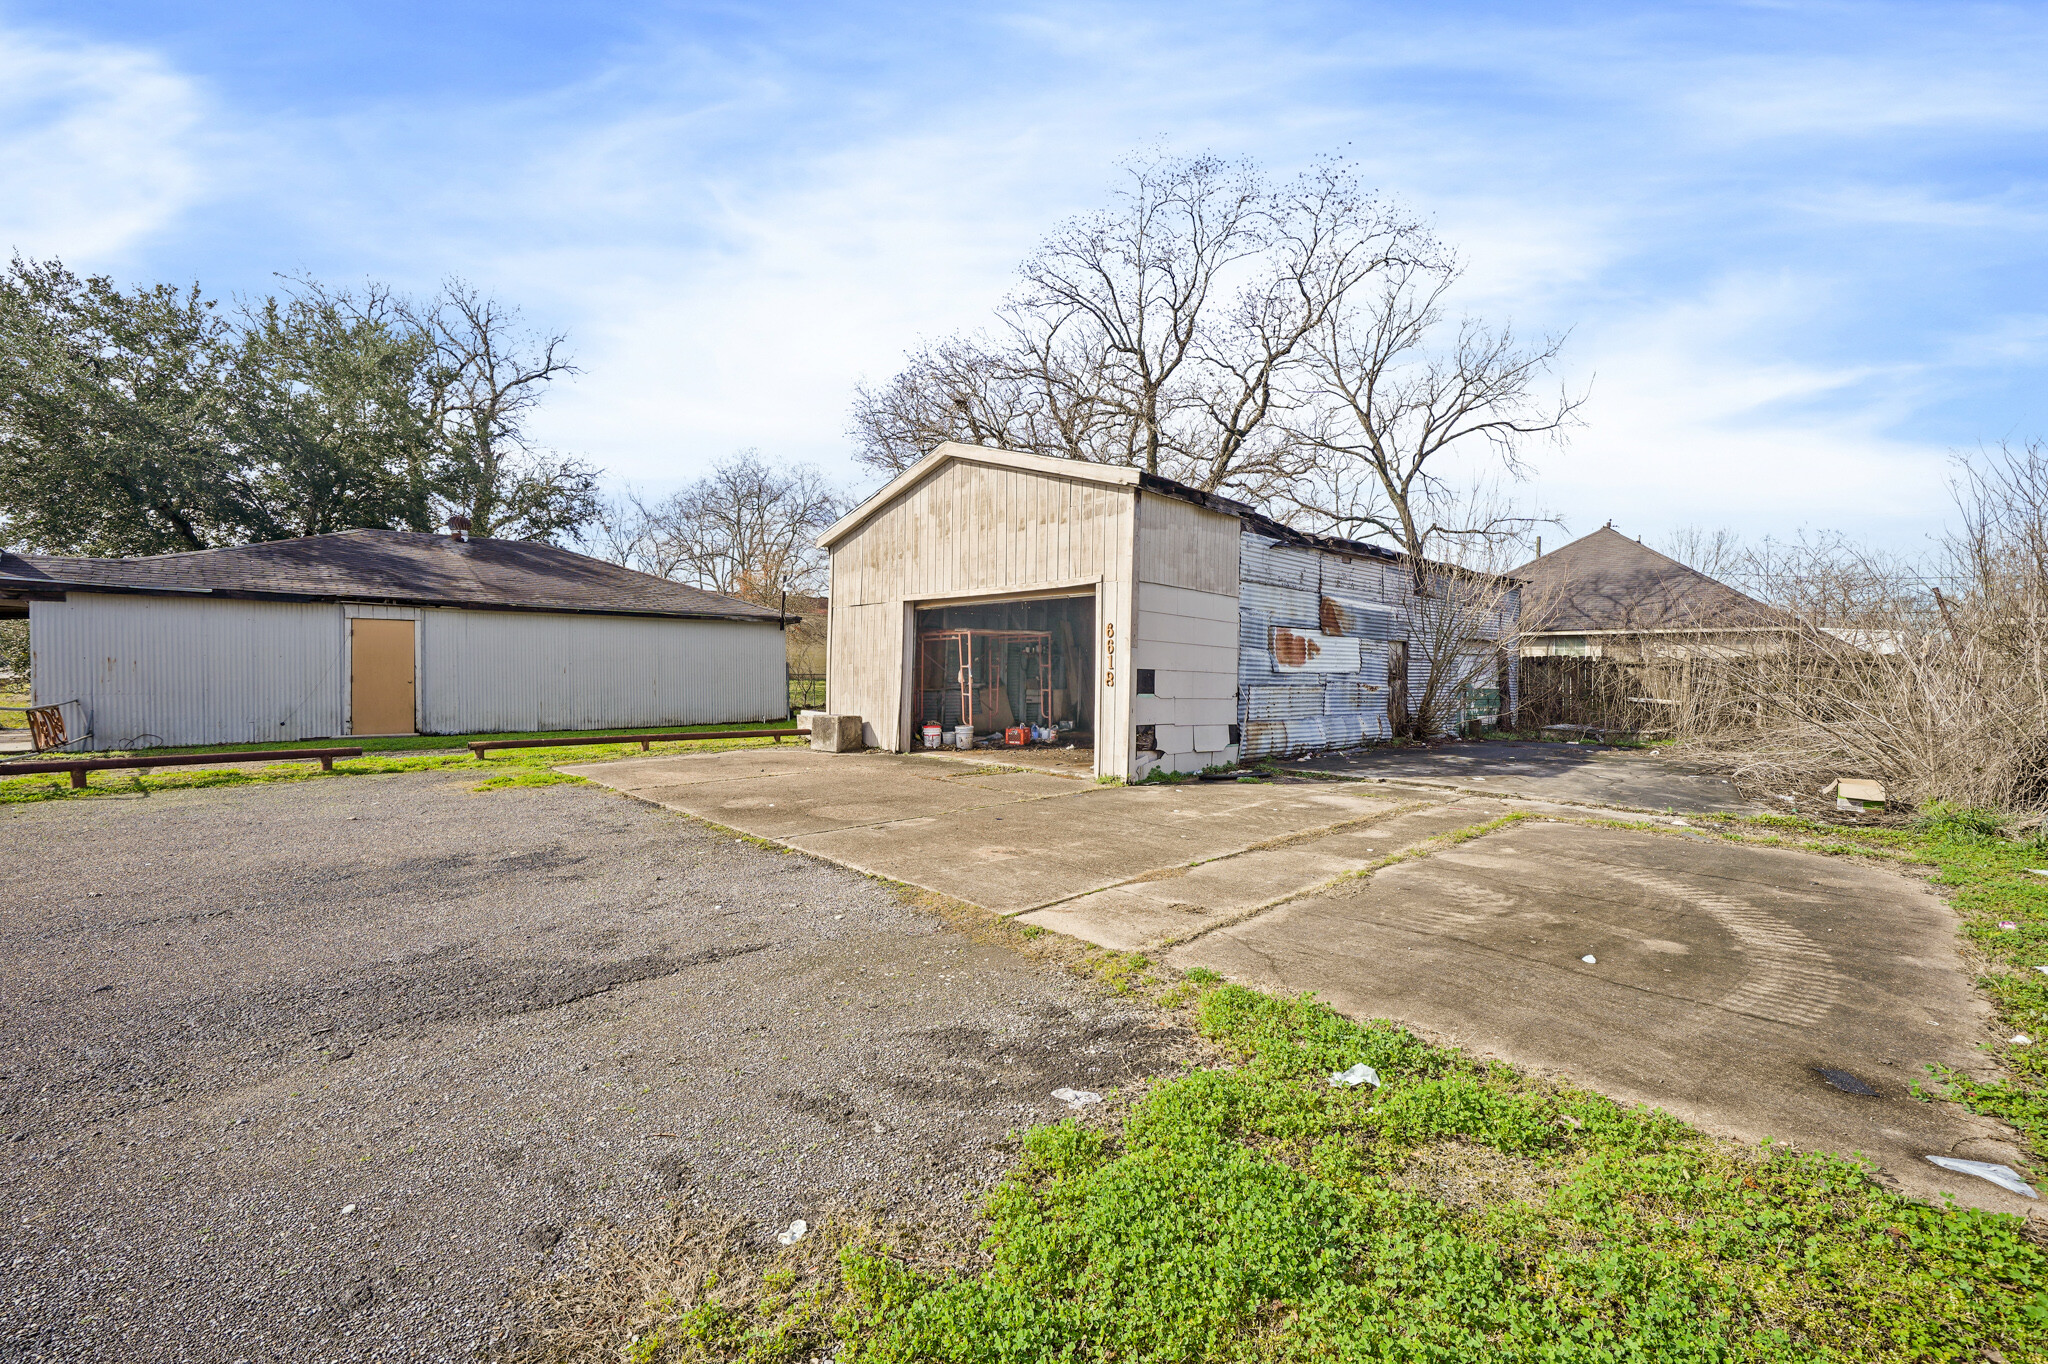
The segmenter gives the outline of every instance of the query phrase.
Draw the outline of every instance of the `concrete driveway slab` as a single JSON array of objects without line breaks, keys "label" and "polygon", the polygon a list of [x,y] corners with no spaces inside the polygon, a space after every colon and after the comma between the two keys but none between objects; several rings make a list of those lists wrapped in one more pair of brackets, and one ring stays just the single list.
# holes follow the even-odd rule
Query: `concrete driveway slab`
[{"label": "concrete driveway slab", "polygon": [[792,847],[923,887],[1002,913],[1022,912],[1129,879],[1137,874],[1235,854],[1267,841],[1299,835],[1384,811],[1396,802],[1321,783],[1285,785],[1214,784],[1129,788],[1089,787],[1069,797],[1000,805],[793,837]]},{"label": "concrete driveway slab", "polygon": [[[1906,1188],[2012,1213],[2038,1206],[1982,1182],[1927,1166],[1927,1153],[2017,1163],[1998,1126],[1952,1105],[1916,1101],[1906,1088],[1933,1063],[1988,1075],[1979,1051],[1990,1017],[1957,956],[1954,912],[1925,885],[1884,867],[1710,840],[1531,822],[1410,862],[1193,940],[1167,957],[1177,967],[1207,966],[1243,983],[1283,992],[1316,991],[1349,1016],[1391,1018],[1428,1034],[1535,1070],[1563,1074],[1622,1101],[1653,1104],[1722,1135],[1867,1155]],[[1818,1074],[1824,1068],[1856,1075],[1875,1096],[1845,1094]]]},{"label": "concrete driveway slab", "polygon": [[1417,747],[1362,749],[1289,762],[1288,767],[1366,779],[1382,779],[1449,789],[1656,811],[1699,812],[1742,812],[1754,809],[1724,777],[1688,769],[1684,764],[1658,753],[1558,743],[1523,743],[1480,741]]},{"label": "concrete driveway slab", "polygon": [[1230,923],[1445,833],[1499,817],[1508,808],[1493,802],[1461,800],[1441,805],[1394,804],[1363,822],[1332,833],[1290,841],[1281,846],[1152,873],[1139,880],[1094,891],[1020,916],[1026,922],[1119,951],[1154,950]]},{"label": "concrete driveway slab", "polygon": [[952,815],[977,807],[1076,793],[1091,788],[1069,779],[1038,773],[988,771],[875,757],[816,754],[802,750],[751,763],[710,761],[738,754],[708,754],[578,765],[561,769],[670,808],[762,837],[785,841],[798,835],[902,819]]}]

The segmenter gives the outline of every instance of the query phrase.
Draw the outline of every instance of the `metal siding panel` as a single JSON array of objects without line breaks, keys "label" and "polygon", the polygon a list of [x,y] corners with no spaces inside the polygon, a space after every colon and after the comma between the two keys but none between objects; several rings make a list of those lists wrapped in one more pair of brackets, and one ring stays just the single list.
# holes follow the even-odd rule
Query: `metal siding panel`
[{"label": "metal siding panel", "polygon": [[1245,718],[1252,721],[1285,720],[1322,715],[1324,703],[1324,689],[1317,686],[1263,686],[1247,686],[1244,693]]},{"label": "metal siding panel", "polygon": [[1382,602],[1343,592],[1326,590],[1324,595],[1338,610],[1343,619],[1334,623],[1341,627],[1335,632],[1363,638],[1383,641],[1399,637],[1395,632],[1401,625],[1402,615],[1399,610]]},{"label": "metal siding panel", "polygon": [[545,613],[436,610],[422,613],[421,729],[442,734],[744,722],[780,718],[787,710],[782,632],[771,625]]},{"label": "metal siding panel", "polygon": [[139,742],[178,745],[275,742],[340,734],[341,615],[332,604],[299,604],[73,593],[64,602],[32,603],[33,686],[39,705],[77,699],[86,711],[94,749],[133,747]]},{"label": "metal siding panel", "polygon": [[1240,570],[1245,584],[1258,583],[1314,593],[1320,589],[1320,570],[1316,551],[1288,546],[1280,546],[1247,530],[1240,539]]},{"label": "metal siding panel", "polygon": [[1284,626],[1274,626],[1270,644],[1276,670],[1288,674],[1306,673],[1355,675],[1360,669],[1360,641],[1353,637],[1325,635],[1311,630],[1291,630]]}]

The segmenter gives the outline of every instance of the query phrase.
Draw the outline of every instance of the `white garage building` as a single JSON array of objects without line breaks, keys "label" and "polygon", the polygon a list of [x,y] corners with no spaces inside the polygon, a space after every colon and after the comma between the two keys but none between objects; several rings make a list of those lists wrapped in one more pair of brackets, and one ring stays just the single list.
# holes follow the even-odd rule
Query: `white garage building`
[{"label": "white garage building", "polygon": [[241,547],[122,559],[0,555],[0,613],[29,616],[34,705],[61,705],[73,748],[110,749],[419,733],[442,734],[593,729],[783,720],[788,706],[782,618],[776,611],[636,572],[545,544],[374,530],[359,530]]},{"label": "white garage building", "polygon": [[[1303,534],[1243,504],[1132,469],[947,443],[900,475],[820,537],[831,556],[827,709],[863,717],[866,743],[893,751],[913,747],[928,724],[949,737],[964,724],[978,737],[1020,726],[1052,730],[1093,752],[1095,774],[1137,780],[1156,769],[1183,772],[1255,758],[1346,748],[1405,732],[1432,665],[1408,558],[1379,545]],[[1490,687],[1470,688],[1468,714],[1491,717],[1513,708],[1515,660],[1503,655]],[[1514,632],[1520,597],[1504,580],[1498,618],[1472,639],[1475,655]]]}]

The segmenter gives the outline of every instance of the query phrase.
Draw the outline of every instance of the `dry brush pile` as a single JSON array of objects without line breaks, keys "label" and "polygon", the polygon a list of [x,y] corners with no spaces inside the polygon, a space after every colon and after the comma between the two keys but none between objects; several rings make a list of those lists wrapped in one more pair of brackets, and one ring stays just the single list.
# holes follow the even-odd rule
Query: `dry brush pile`
[{"label": "dry brush pile", "polygon": [[1691,755],[1716,761],[1744,785],[1762,792],[1806,795],[1840,775],[1883,780],[1893,801],[1918,806],[1937,802],[2037,817],[2048,804],[2048,446],[2037,444],[1961,462],[1955,486],[1959,527],[1940,542],[1930,564],[1912,563],[1857,548],[1837,538],[1806,542],[1796,552],[1752,555],[1744,584],[1784,613],[1782,627],[1758,647],[1665,664],[1684,673],[1669,714],[1677,735]]}]

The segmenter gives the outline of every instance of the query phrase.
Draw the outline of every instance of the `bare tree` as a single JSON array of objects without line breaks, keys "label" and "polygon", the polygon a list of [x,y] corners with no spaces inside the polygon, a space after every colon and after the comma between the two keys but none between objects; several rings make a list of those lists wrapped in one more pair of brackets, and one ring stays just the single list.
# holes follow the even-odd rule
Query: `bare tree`
[{"label": "bare tree", "polygon": [[1359,284],[1393,262],[1432,259],[1438,248],[1418,222],[1361,190],[1350,166],[1333,158],[1277,188],[1248,163],[1152,154],[1131,159],[1110,207],[1058,226],[1022,266],[1019,287],[999,306],[997,336],[956,337],[923,346],[891,382],[858,392],[853,429],[862,463],[898,472],[945,439],[1002,446],[1055,456],[1130,466],[1259,502],[1284,487],[1298,472],[1298,446],[1279,419],[1295,402],[1294,374],[1307,361],[1307,345]]},{"label": "bare tree", "polygon": [[401,301],[399,312],[430,341],[436,359],[429,402],[430,417],[443,439],[443,466],[435,482],[446,509],[466,516],[478,537],[550,540],[574,532],[597,514],[596,470],[579,459],[537,449],[527,433],[527,421],[551,383],[579,372],[567,357],[565,336],[535,333],[523,326],[517,309],[503,304],[453,276],[435,298],[424,303]]},{"label": "bare tree", "polygon": [[[1498,499],[1473,499],[1446,475],[1451,456],[1480,449],[1510,478],[1526,477],[1525,449],[1535,439],[1561,436],[1585,400],[1560,391],[1551,399],[1536,392],[1562,350],[1562,337],[1522,347],[1508,327],[1493,330],[1470,318],[1448,323],[1444,303],[1462,269],[1449,260],[1392,261],[1377,273],[1369,291],[1356,291],[1344,308],[1331,311],[1310,343],[1313,383],[1293,430],[1303,446],[1318,456],[1316,473],[1297,482],[1291,497],[1302,510],[1353,532],[1376,532],[1391,538],[1410,558],[1417,592],[1426,590],[1425,562],[1448,542],[1494,543],[1519,537],[1547,518],[1523,512]],[[1324,500],[1331,485],[1347,489],[1353,500],[1346,506]]]},{"label": "bare tree", "polygon": [[769,605],[777,604],[784,594],[815,595],[824,589],[826,560],[814,541],[846,509],[846,499],[811,465],[778,468],[764,461],[757,450],[746,449],[716,467],[711,474],[667,498],[651,503],[630,488],[600,512],[584,542],[600,556],[646,572]]},{"label": "bare tree", "polygon": [[1707,577],[1730,582],[1740,570],[1744,552],[1740,537],[1732,530],[1721,528],[1710,531],[1688,524],[1669,533],[1657,545],[1662,553]]}]

